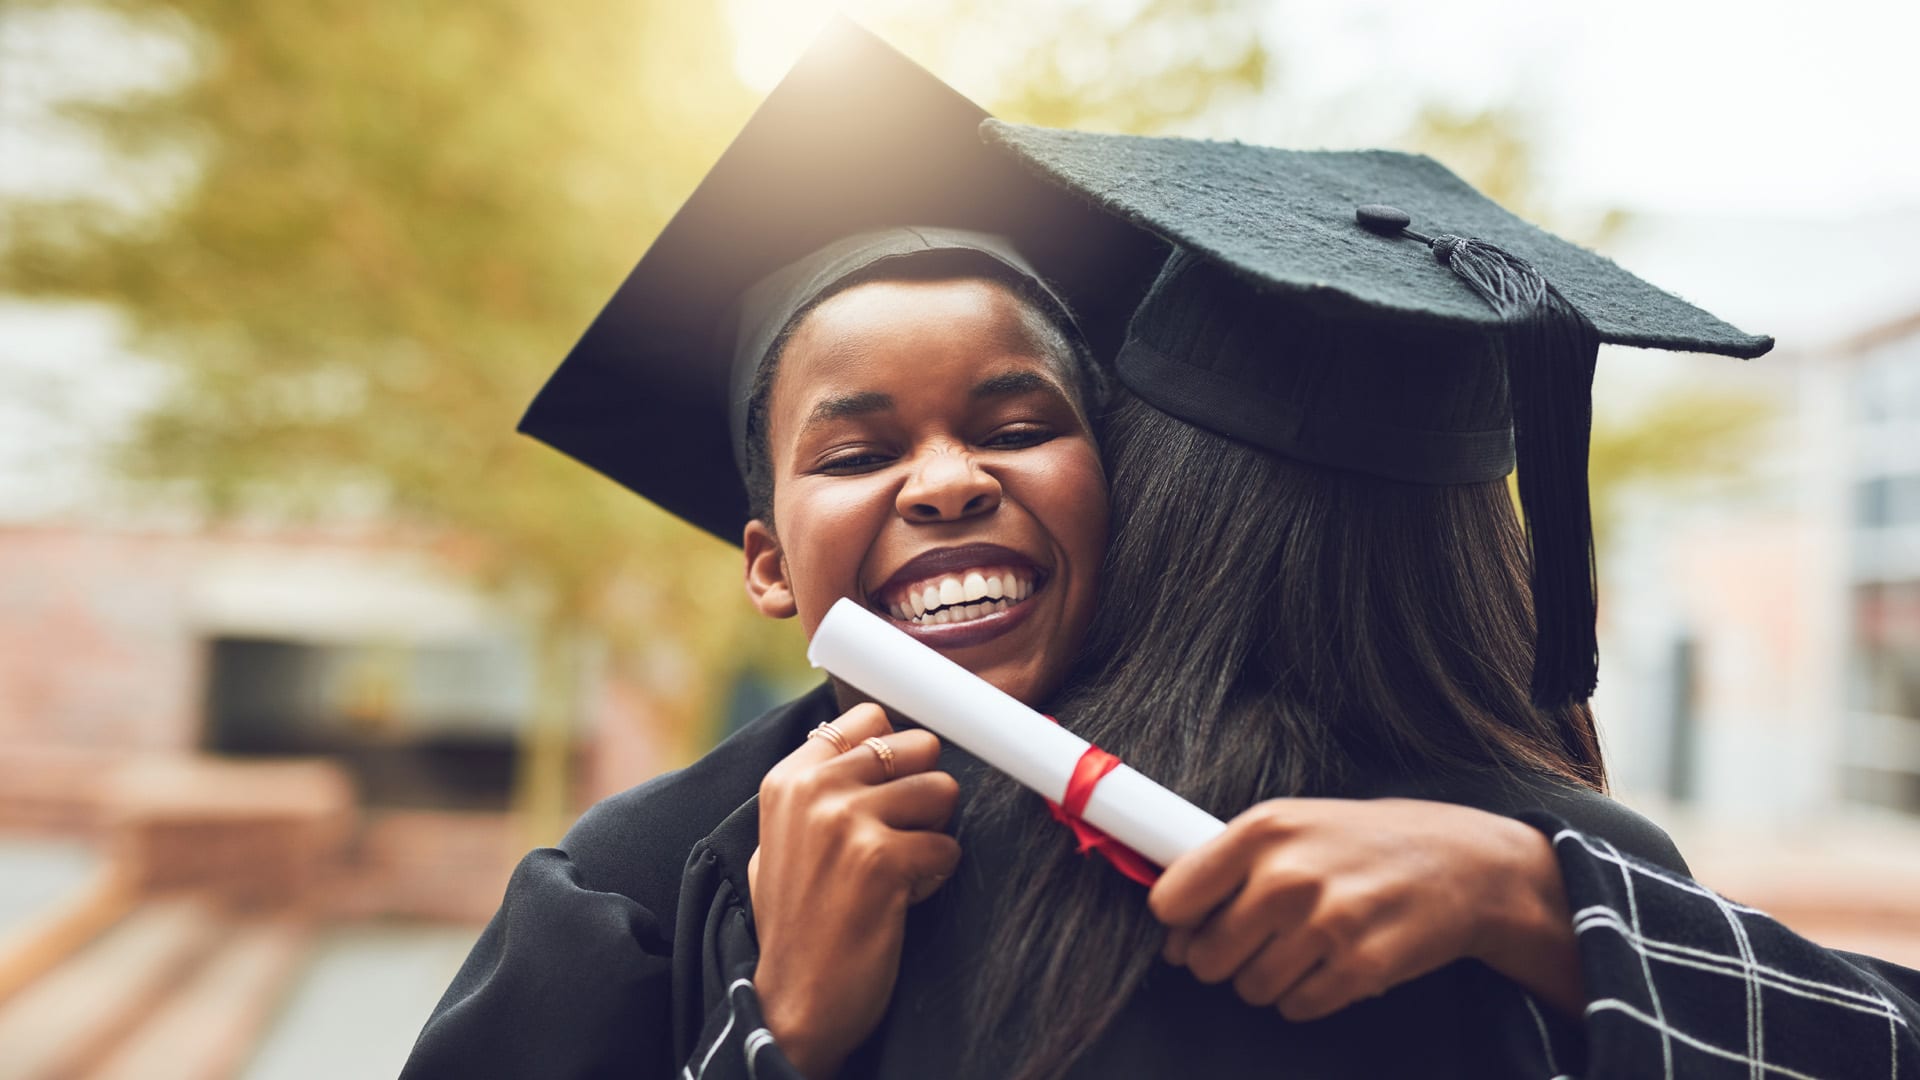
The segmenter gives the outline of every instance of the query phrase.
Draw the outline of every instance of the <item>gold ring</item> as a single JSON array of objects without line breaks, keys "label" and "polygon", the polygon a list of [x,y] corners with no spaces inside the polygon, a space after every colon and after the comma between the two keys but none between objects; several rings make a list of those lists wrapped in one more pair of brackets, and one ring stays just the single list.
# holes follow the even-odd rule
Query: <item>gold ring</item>
[{"label": "gold ring", "polygon": [[852,747],[844,734],[840,732],[829,723],[823,722],[809,732],[807,738],[819,737],[834,747],[836,753],[843,754],[849,751]]},{"label": "gold ring", "polygon": [[864,745],[869,748],[882,763],[888,781],[896,776],[895,761],[895,753],[890,746],[878,737],[870,737],[862,741]]}]

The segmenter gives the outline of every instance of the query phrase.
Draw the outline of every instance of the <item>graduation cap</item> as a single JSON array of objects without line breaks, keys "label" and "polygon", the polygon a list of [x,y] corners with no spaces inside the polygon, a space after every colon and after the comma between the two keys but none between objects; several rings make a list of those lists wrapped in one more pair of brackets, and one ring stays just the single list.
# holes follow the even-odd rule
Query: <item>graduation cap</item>
[{"label": "graduation cap", "polygon": [[1295,459],[1409,483],[1462,484],[1498,479],[1518,466],[1518,485],[1531,553],[1536,642],[1533,699],[1546,708],[1587,699],[1596,682],[1595,575],[1586,473],[1595,362],[1600,342],[1751,357],[1771,349],[1771,338],[1749,335],[1588,251],[1513,216],[1429,157],[1386,151],[1292,151],[1231,143],[1090,134],[986,122],[988,139],[1033,170],[1117,217],[1178,245],[1134,319],[1116,364],[1121,381],[1150,404],[1190,422]]},{"label": "graduation cap", "polygon": [[979,128],[985,111],[878,39],[845,19],[836,19],[768,96],[644,255],[529,407],[518,429],[583,462],[702,529],[738,544],[749,502],[739,468],[746,399],[765,344],[809,297],[875,262],[924,250],[971,250],[1016,278],[1037,275],[1075,316],[1090,345],[1107,356],[1117,347],[1127,317],[1165,256],[1165,244],[1100,212],[984,145]]}]

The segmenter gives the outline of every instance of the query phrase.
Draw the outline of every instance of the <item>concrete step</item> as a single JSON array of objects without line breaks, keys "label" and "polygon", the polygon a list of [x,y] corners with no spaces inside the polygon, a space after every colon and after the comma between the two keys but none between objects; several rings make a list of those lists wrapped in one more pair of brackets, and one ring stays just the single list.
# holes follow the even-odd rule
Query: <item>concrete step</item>
[{"label": "concrete step", "polygon": [[478,930],[469,927],[383,922],[332,925],[321,929],[293,989],[244,1071],[245,1080],[324,1080],[393,1077],[398,1075],[425,1021],[472,945]]},{"label": "concrete step", "polygon": [[11,998],[118,922],[135,906],[135,900],[113,867],[94,860],[73,859],[63,864],[19,858],[18,848],[11,852],[0,850],[0,1010]]},{"label": "concrete step", "polygon": [[237,1075],[271,1021],[305,957],[312,938],[307,922],[298,918],[239,918],[229,927],[216,951],[133,1032],[88,1075],[86,1080],[228,1080]]},{"label": "concrete step", "polygon": [[213,950],[221,924],[216,911],[205,902],[184,898],[147,903],[15,994],[0,1010],[0,1075],[9,1080],[66,1080],[83,1076],[140,1026],[163,1000]]}]

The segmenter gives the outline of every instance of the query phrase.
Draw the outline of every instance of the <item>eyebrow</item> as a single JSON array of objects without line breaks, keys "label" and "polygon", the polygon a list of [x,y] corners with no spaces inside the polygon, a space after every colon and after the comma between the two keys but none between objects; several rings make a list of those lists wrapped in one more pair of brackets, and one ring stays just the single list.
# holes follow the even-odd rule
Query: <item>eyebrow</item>
[{"label": "eyebrow", "polygon": [[876,392],[863,392],[829,398],[817,403],[808,416],[807,425],[890,410],[895,406],[894,400],[890,395]]},{"label": "eyebrow", "polygon": [[1032,371],[1015,371],[992,376],[975,385],[970,396],[975,400],[1018,395],[1040,391],[1059,393],[1061,389],[1052,381]]},{"label": "eyebrow", "polygon": [[[805,426],[888,411],[896,406],[892,395],[876,392],[862,392],[828,398],[816,404],[809,414]],[[970,392],[970,397],[975,401],[1037,392],[1059,393],[1060,389],[1054,382],[1034,372],[1016,371],[992,376],[975,385]]]}]

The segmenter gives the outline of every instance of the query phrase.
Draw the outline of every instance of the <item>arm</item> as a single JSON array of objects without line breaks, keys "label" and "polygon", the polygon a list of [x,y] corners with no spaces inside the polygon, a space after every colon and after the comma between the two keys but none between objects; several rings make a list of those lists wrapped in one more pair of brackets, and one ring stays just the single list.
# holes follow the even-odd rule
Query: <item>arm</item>
[{"label": "arm", "polygon": [[628,897],[580,888],[576,869],[561,851],[546,848],[531,853],[515,872],[507,897],[420,1036],[402,1074],[403,1080],[491,1078],[695,1077],[699,1080],[805,1080],[771,1039],[750,979],[757,953],[741,899],[723,884],[715,890],[701,938],[686,943],[731,976],[687,1053],[675,1055],[671,1030],[672,958],[653,916]]},{"label": "arm", "polygon": [[1539,834],[1520,822],[1466,807],[1405,799],[1368,800],[1285,799],[1263,803],[1234,819],[1221,836],[1171,865],[1149,896],[1150,907],[1170,928],[1165,958],[1188,967],[1204,982],[1231,981],[1249,1003],[1275,1006],[1291,1020],[1314,1020],[1462,958],[1477,958],[1570,1014],[1579,1008],[1579,956],[1552,852]]},{"label": "arm", "polygon": [[1582,1075],[1591,1080],[1660,1075],[1743,1075],[1752,1067],[1771,1076],[1920,1078],[1920,973],[1878,960],[1823,948],[1791,932],[1763,913],[1728,900],[1697,883],[1619,852],[1607,841],[1573,831],[1547,815],[1529,815],[1525,820],[1552,841],[1569,901],[1584,977],[1583,1021],[1589,1053]]},{"label": "arm", "polygon": [[[594,890],[576,859],[554,848],[533,852],[516,871],[505,901],[423,1031],[403,1075],[408,1080],[446,1077],[731,1076],[827,1078],[879,1022],[897,973],[907,907],[937,888],[958,859],[958,844],[942,831],[958,792],[952,777],[934,770],[939,740],[926,731],[891,733],[882,709],[861,705],[835,722],[853,746],[842,755],[822,740],[809,739],[766,772],[757,809],[762,847],[746,871],[755,882],[751,902],[704,840],[685,861],[672,927],[625,893]],[[642,846],[634,836],[661,815],[629,815],[598,823],[586,848],[603,877]],[[895,755],[892,779],[876,753],[858,743],[869,736],[883,739]]]},{"label": "arm", "polygon": [[675,1070],[669,1019],[671,1007],[671,947],[653,913],[627,896],[583,888],[573,861],[557,849],[539,849],[525,857],[514,872],[504,900],[420,1034],[402,1074],[405,1079],[543,1076],[563,1078],[613,1074],[666,1077]]}]

